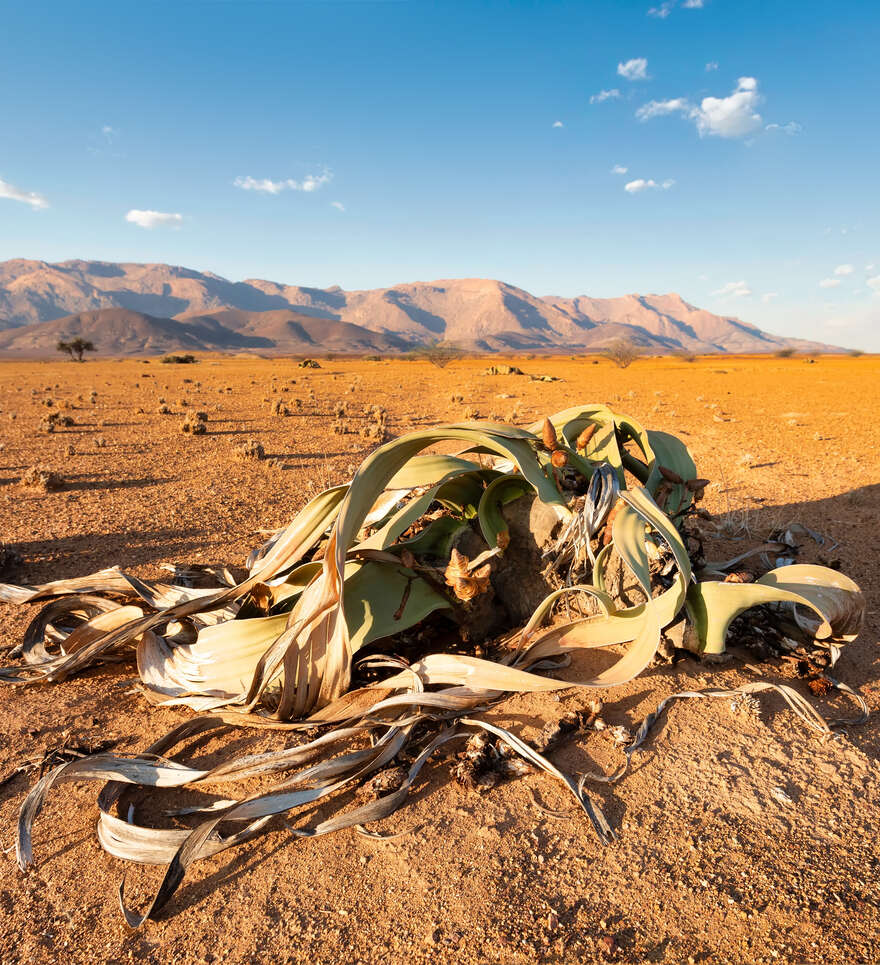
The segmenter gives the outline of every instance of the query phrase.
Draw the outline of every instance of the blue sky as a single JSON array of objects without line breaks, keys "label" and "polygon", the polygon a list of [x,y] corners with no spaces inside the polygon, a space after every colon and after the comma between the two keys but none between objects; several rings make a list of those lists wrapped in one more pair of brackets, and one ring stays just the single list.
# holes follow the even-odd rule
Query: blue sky
[{"label": "blue sky", "polygon": [[497,277],[539,294],[608,296],[674,291],[703,308],[744,318],[768,330],[880,351],[880,233],[878,69],[880,10],[876,3],[758,2],[751,0],[683,0],[650,2],[251,2],[247,1],[7,4],[0,38],[0,258],[166,261],[241,279],[255,277],[306,285],[363,288],[448,277]]}]

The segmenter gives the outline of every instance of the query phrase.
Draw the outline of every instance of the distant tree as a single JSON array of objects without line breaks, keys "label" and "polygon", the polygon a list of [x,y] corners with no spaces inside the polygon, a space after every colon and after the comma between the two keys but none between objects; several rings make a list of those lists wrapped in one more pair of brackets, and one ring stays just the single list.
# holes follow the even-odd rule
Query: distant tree
[{"label": "distant tree", "polygon": [[87,340],[80,337],[77,337],[69,341],[59,340],[55,348],[60,352],[68,354],[72,360],[82,362],[84,353],[97,351],[95,346],[91,340]]},{"label": "distant tree", "polygon": [[406,357],[413,360],[425,360],[439,368],[443,368],[454,360],[462,358],[464,354],[463,350],[453,343],[442,341],[437,341],[421,345],[406,353]]},{"label": "distant tree", "polygon": [[860,349],[852,349],[847,353],[851,357],[860,357],[864,355],[864,351]]},{"label": "distant tree", "polygon": [[628,339],[621,338],[614,341],[605,347],[605,353],[609,359],[613,361],[618,367],[626,368],[641,355],[641,350],[636,344]]},{"label": "distant tree", "polygon": [[775,353],[776,357],[781,358],[788,358],[792,357],[795,353],[795,349],[788,347],[779,350]]}]

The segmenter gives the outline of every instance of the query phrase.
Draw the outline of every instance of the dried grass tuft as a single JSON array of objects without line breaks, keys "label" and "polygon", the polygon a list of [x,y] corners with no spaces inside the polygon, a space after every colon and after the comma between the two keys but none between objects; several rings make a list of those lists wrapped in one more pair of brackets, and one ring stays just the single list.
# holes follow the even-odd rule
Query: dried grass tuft
[{"label": "dried grass tuft", "polygon": [[236,457],[241,459],[262,460],[265,458],[265,450],[262,444],[252,438],[239,443],[233,448],[233,452]]},{"label": "dried grass tuft", "polygon": [[23,487],[47,492],[63,489],[65,485],[65,480],[61,475],[42,466],[32,466],[26,470],[21,478],[20,482]]},{"label": "dried grass tuft", "polygon": [[207,429],[206,422],[207,416],[204,422],[196,417],[200,414],[188,413],[181,426],[181,432],[194,436],[206,434]]}]

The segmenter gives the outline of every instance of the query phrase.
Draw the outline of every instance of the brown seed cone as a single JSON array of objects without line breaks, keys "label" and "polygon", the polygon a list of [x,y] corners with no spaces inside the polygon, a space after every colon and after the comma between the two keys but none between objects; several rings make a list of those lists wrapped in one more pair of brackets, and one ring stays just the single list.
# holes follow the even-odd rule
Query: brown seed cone
[{"label": "brown seed cone", "polygon": [[697,492],[703,490],[711,481],[707,479],[697,479],[688,480],[685,484],[688,490],[692,492]]},{"label": "brown seed cone", "polygon": [[446,584],[452,587],[456,597],[461,601],[466,602],[489,589],[490,564],[487,563],[473,571],[469,570],[470,560],[454,548],[444,575]]},{"label": "brown seed cone", "polygon": [[623,499],[618,499],[610,511],[607,520],[602,539],[602,546],[606,545],[612,540],[613,524],[616,516],[624,504]]},{"label": "brown seed cone", "polygon": [[658,469],[663,478],[669,482],[679,485],[683,483],[682,477],[674,471],[662,465],[658,465]]},{"label": "brown seed cone", "polygon": [[729,573],[725,578],[724,582],[731,583],[752,583],[755,579],[754,574],[747,570],[740,570]]},{"label": "brown seed cone", "polygon": [[549,418],[545,418],[542,430],[542,437],[544,446],[550,451],[554,451],[558,445],[558,441],[556,431]]},{"label": "brown seed cone", "polygon": [[590,424],[581,431],[576,442],[576,448],[579,450],[585,450],[587,445],[599,427],[595,424]]},{"label": "brown seed cone", "polygon": [[825,696],[832,690],[832,683],[825,677],[820,676],[807,681],[807,685],[811,692],[816,696]]}]

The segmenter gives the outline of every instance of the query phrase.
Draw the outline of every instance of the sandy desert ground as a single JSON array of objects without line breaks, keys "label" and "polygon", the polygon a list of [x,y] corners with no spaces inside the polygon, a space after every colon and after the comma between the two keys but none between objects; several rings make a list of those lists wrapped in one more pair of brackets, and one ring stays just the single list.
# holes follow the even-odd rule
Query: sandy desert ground
[{"label": "sandy desert ground", "polygon": [[[279,823],[255,843],[197,865],[160,920],[132,933],[118,913],[116,891],[124,872],[129,896],[144,901],[159,879],[159,868],[126,867],[100,850],[94,834],[97,785],[64,785],[52,795],[35,831],[36,869],[20,874],[13,851],[15,813],[35,774],[15,774],[0,789],[0,962],[153,962],[874,962],[880,957],[879,716],[833,740],[811,737],[778,699],[770,697],[755,715],[735,711],[728,700],[680,702],[672,708],[625,780],[598,795],[620,839],[604,848],[551,779],[536,773],[480,796],[453,785],[442,762],[425,770],[409,805],[385,822],[382,830],[410,832],[384,842],[348,832],[298,841]],[[290,360],[210,357],[188,367],[133,360],[0,362],[0,537],[25,557],[14,581],[32,583],[83,574],[117,563],[138,576],[158,577],[162,561],[242,563],[262,528],[280,527],[317,489],[348,478],[371,444],[360,434],[334,434],[334,404],[387,407],[392,432],[461,419],[467,409],[524,423],[577,402],[599,401],[686,439],[709,486],[705,506],[742,538],[747,528],[755,540],[782,524],[799,521],[840,543],[830,554],[861,586],[868,600],[868,623],[838,664],[838,676],[861,690],[876,715],[880,700],[877,521],[880,505],[880,362],[877,358],[640,360],[624,371],[605,361],[561,359],[510,360],[528,372],[559,376],[553,383],[483,375],[489,361],[462,360],[440,370],[424,362],[328,361],[308,372]],[[66,741],[115,740],[123,751],[143,748],[190,713],[151,707],[131,689],[132,667],[114,665],[46,689],[5,686],[0,704],[0,779]],[[753,675],[736,663],[712,666],[690,659],[656,667],[606,697],[608,723],[635,724],[670,692],[740,683]],[[589,696],[568,690],[560,696],[522,696],[507,701],[491,715],[528,737],[543,720],[584,705]],[[555,760],[571,771],[618,761],[613,742],[597,734],[556,751]],[[0,607],[0,657],[19,640],[36,608]],[[18,485],[21,474],[40,463],[66,477],[64,490],[41,494]],[[49,434],[39,428],[48,397],[77,423]],[[179,429],[187,410],[208,412],[208,434],[193,438]],[[269,460],[234,459],[232,446],[249,437],[261,441]],[[241,731],[237,747],[279,747],[288,737]],[[750,543],[720,538],[707,547],[714,558]],[[308,403],[288,418],[271,414],[272,401]],[[763,669],[771,681],[791,677],[788,667],[773,662]],[[199,748],[200,761],[217,754],[218,741]],[[819,560],[826,549],[807,546],[802,559]],[[838,701],[818,701],[833,716]]]}]

